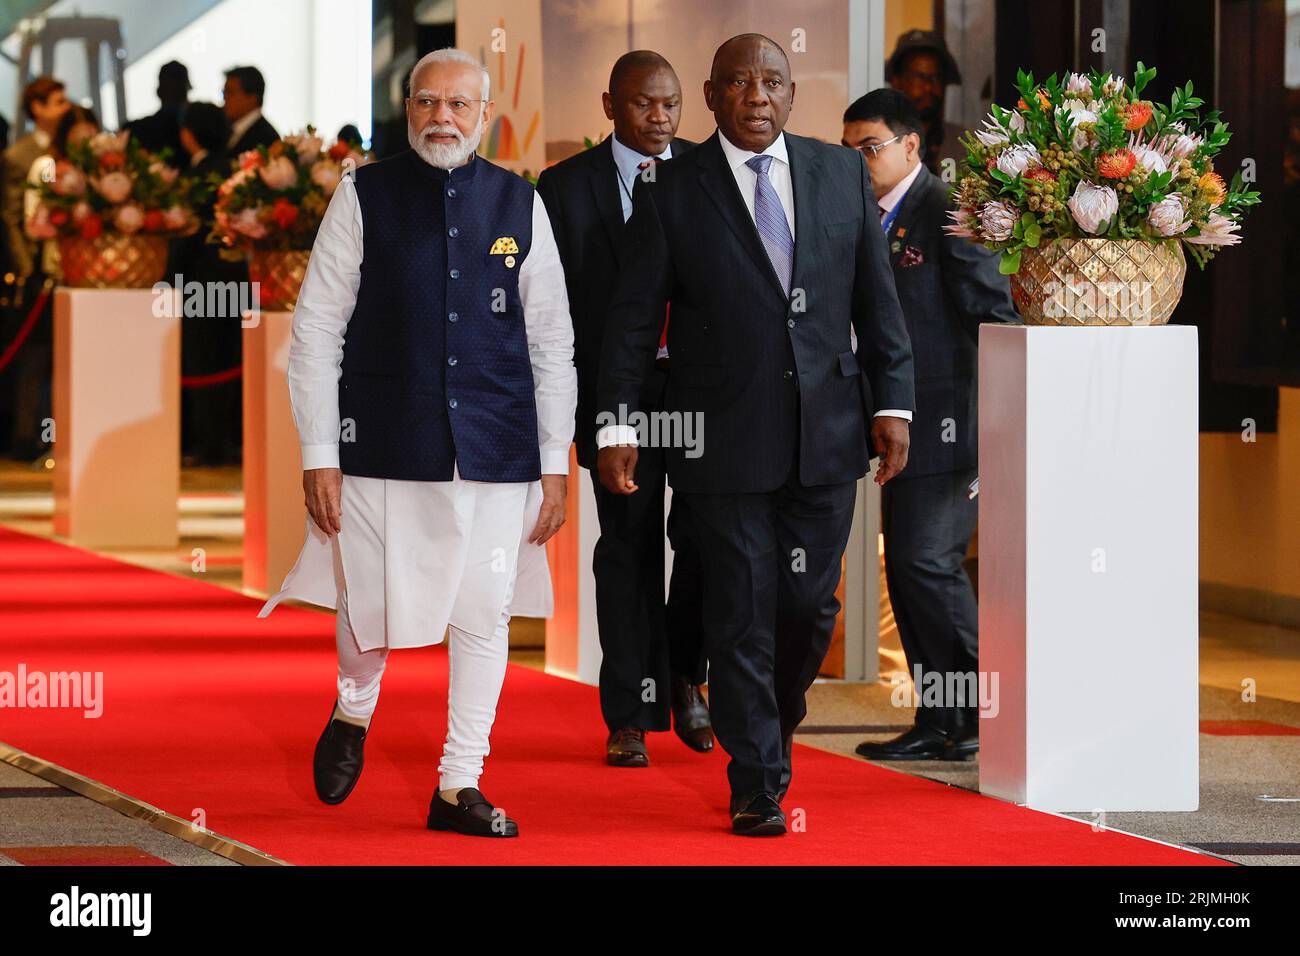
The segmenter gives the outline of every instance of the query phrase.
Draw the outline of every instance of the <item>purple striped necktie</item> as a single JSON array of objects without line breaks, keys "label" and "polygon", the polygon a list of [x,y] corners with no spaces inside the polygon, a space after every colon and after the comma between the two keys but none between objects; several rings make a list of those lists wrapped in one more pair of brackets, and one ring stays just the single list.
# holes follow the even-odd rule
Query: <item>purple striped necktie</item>
[{"label": "purple striped necktie", "polygon": [[792,272],[794,243],[784,209],[767,173],[774,157],[763,153],[745,162],[757,175],[754,202],[754,217],[759,234],[774,269],[785,293],[789,295]]}]

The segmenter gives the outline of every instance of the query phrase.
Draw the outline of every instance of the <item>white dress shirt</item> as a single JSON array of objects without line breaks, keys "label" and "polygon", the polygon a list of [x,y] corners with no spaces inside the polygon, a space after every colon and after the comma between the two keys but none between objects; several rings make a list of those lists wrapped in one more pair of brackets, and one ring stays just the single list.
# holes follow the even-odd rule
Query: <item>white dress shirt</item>
[{"label": "white dress shirt", "polygon": [[912,171],[884,195],[878,198],[878,204],[883,211],[880,216],[882,223],[884,219],[902,200],[921,171],[922,165],[918,159]]},{"label": "white dress shirt", "polygon": [[753,220],[758,174],[745,163],[759,155],[768,155],[774,158],[768,168],[768,176],[785,212],[792,238],[796,241],[794,207],[795,200],[785,140],[783,131],[762,154],[745,150],[731,143],[719,130],[717,136],[750,216]]},{"label": "white dress shirt", "polygon": [[[355,306],[363,254],[363,220],[352,177],[342,178],[324,214],[293,316],[293,333],[287,372],[294,418],[300,437],[303,469],[339,468],[340,423],[338,389],[345,331]],[[563,271],[548,215],[540,196],[534,196],[531,246],[519,269],[519,288],[534,384],[542,474],[567,474],[577,392],[576,373],[573,363],[573,332]]]},{"label": "white dress shirt", "polygon": [[228,147],[233,147],[244,134],[263,114],[258,106],[231,123],[231,133],[228,139]]},{"label": "white dress shirt", "polygon": [[[760,154],[733,145],[719,129],[717,135],[722,149],[750,216],[753,220],[758,173],[746,164],[756,155],[769,155],[774,158],[768,167],[768,177],[784,210],[792,238],[796,241],[793,188],[788,156],[783,132]],[[597,448],[613,445],[637,445],[636,429],[629,425],[607,425],[597,431]],[[883,409],[875,412],[876,418],[885,415],[911,420],[912,414],[909,410]]]}]

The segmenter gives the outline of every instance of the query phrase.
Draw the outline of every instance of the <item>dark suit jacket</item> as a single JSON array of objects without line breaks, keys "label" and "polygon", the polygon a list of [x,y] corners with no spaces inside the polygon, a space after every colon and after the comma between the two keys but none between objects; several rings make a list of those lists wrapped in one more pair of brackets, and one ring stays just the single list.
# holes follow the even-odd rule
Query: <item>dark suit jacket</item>
[{"label": "dark suit jacket", "polygon": [[1008,278],[999,272],[997,256],[970,241],[943,233],[951,206],[948,187],[924,166],[902,200],[889,232],[894,279],[912,345],[916,379],[916,403],[910,437],[909,463],[898,478],[905,479],[975,467],[977,458],[977,348],[980,322],[1020,322],[1011,301]]},{"label": "dark suit jacket", "polygon": [[131,136],[150,152],[161,153],[163,149],[170,149],[168,164],[179,170],[185,170],[189,164],[189,154],[183,149],[180,139],[180,110],[161,109],[155,113],[130,122],[128,126]]},{"label": "dark suit jacket", "polygon": [[[574,356],[578,379],[575,436],[579,465],[594,469],[596,458],[595,434],[597,371],[608,311],[617,276],[619,247],[625,227],[611,137],[541,172],[536,187],[547,209],[563,264],[575,338]],[[662,399],[663,375],[650,374],[640,396],[641,405],[654,408]],[[676,138],[670,146],[674,160],[697,144]]]},{"label": "dark suit jacket", "polygon": [[262,115],[250,126],[228,151],[231,155],[236,156],[240,153],[261,146],[268,146],[280,138],[278,133],[271,123]]},{"label": "dark suit jacket", "polygon": [[[913,369],[905,322],[894,289],[883,231],[865,163],[858,152],[785,133],[793,186],[795,247],[790,300],[782,289],[715,134],[699,147],[660,166],[655,182],[638,181],[602,350],[597,409],[617,417],[620,404],[632,409],[657,344],[666,301],[672,304],[668,344],[672,365],[663,405],[668,412],[703,413],[703,454],[688,458],[681,443],[665,450],[669,477],[675,490],[710,493],[765,492],[785,483],[798,454],[798,479],[806,486],[854,481],[866,472],[870,457],[868,427],[872,407],[913,409]],[[850,349],[850,323],[858,336],[858,355]]]}]

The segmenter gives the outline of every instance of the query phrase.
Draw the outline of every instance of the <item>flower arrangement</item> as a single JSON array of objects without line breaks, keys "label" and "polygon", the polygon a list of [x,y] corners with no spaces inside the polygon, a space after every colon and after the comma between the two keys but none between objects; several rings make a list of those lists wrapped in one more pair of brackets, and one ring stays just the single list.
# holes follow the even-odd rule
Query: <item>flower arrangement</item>
[{"label": "flower arrangement", "polygon": [[240,154],[231,176],[217,185],[213,228],[208,240],[219,244],[233,256],[241,257],[246,251],[310,250],[329,200],[342,178],[355,168],[370,162],[370,157],[341,140],[326,149],[322,140],[309,125],[305,131]]},{"label": "flower arrangement", "polygon": [[31,238],[78,238],[93,240],[108,230],[123,234],[178,234],[195,231],[199,222],[192,208],[186,184],[181,181],[176,170],[132,140],[127,130],[119,133],[103,132],[67,147],[67,158],[55,162],[51,176],[44,177],[39,185],[39,201],[25,227]]},{"label": "flower arrangement", "polygon": [[947,231],[1001,252],[1001,272],[1018,273],[1022,250],[1058,240],[1086,238],[1181,243],[1201,268],[1221,248],[1241,241],[1237,233],[1246,209],[1260,201],[1258,192],[1246,190],[1240,170],[1227,185],[1212,163],[1231,136],[1217,109],[1201,120],[1191,82],[1174,90],[1169,105],[1142,99],[1142,91],[1157,73],[1139,62],[1131,85],[1114,75],[1071,73],[1062,84],[1054,74],[1040,87],[1031,74],[1019,70],[1016,83],[1022,97],[1013,111],[994,106],[982,129],[966,132],[961,141],[968,155],[953,193],[956,204]]}]

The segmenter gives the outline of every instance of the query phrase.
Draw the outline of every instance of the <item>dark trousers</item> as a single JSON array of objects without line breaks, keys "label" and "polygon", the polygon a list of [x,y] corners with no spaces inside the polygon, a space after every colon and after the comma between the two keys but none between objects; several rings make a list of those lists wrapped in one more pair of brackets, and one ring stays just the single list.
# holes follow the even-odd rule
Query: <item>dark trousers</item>
[{"label": "dark trousers", "polygon": [[704,590],[705,650],[709,660],[710,709],[715,736],[730,757],[728,775],[733,797],[779,789],[784,737],[793,732],[806,715],[805,693],[816,677],[829,646],[840,604],[835,595],[853,515],[855,482],[809,487],[798,483],[797,463],[785,485],[771,492],[750,494],[677,493],[675,500],[688,504],[691,529],[698,541]]},{"label": "dark trousers", "polygon": [[943,674],[944,698],[939,706],[925,706],[922,685],[916,688],[919,700],[916,716],[917,725],[945,732],[959,732],[976,728],[978,699],[949,697],[947,687],[966,689],[972,685],[959,678],[978,674],[978,617],[975,593],[962,563],[978,517],[977,501],[969,498],[969,485],[975,476],[974,468],[912,478],[898,477],[882,488],[882,524],[887,588],[910,672]]},{"label": "dark trousers", "polygon": [[640,448],[634,478],[639,490],[628,496],[609,493],[593,475],[600,534],[593,555],[598,626],[602,655],[599,688],[602,714],[610,731],[631,726],[653,731],[670,730],[670,675],[685,676],[698,685],[705,681],[700,563],[693,539],[675,495],[668,519],[668,536],[674,551],[672,576],[665,601],[664,514],[665,469],[662,448]]},{"label": "dark trousers", "polygon": [[[5,371],[11,382],[11,400],[5,404],[12,409],[10,437],[10,453],[17,459],[30,460],[40,455],[50,444],[45,440],[46,422],[52,415],[53,327],[53,291],[52,289],[28,337],[13,357],[11,365]],[[7,347],[13,340],[31,310],[38,302],[46,277],[39,264],[40,250],[39,245],[36,252],[37,266],[24,282],[7,311],[6,332],[0,340],[0,349]]]}]

